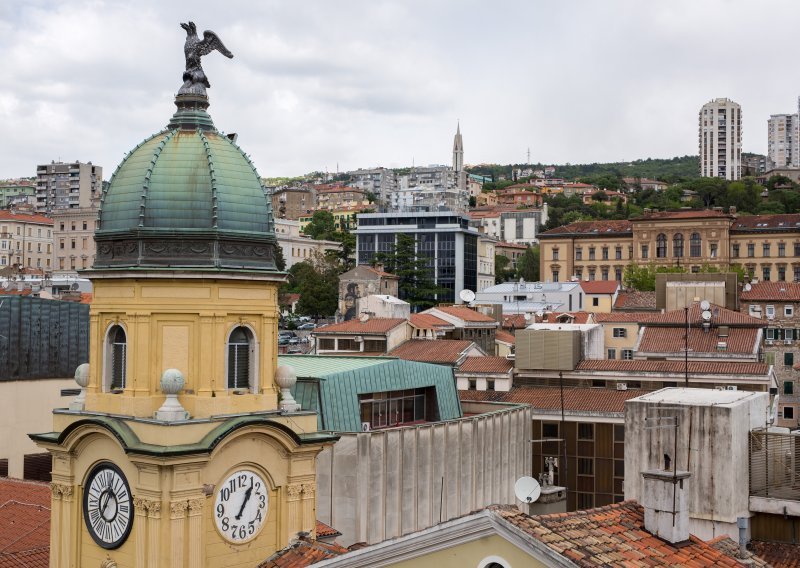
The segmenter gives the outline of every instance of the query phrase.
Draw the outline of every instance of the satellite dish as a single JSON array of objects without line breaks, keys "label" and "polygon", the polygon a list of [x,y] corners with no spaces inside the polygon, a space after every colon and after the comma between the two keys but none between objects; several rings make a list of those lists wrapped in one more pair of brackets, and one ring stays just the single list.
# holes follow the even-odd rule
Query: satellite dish
[{"label": "satellite dish", "polygon": [[544,315],[544,312],[540,310],[536,312],[536,316],[540,318]]},{"label": "satellite dish", "polygon": [[474,301],[476,296],[472,290],[468,289],[464,289],[458,294],[461,300],[466,303],[470,303]]},{"label": "satellite dish", "polygon": [[708,321],[711,319],[711,312],[708,310],[704,310],[702,313],[702,319],[707,322]]},{"label": "satellite dish", "polygon": [[530,321],[531,317],[531,315],[530,313],[526,313],[524,314],[524,318],[526,321]]},{"label": "satellite dish", "polygon": [[710,308],[710,304],[708,300],[703,300],[700,304],[701,309],[705,311],[708,311]]},{"label": "satellite dish", "polygon": [[752,287],[753,286],[749,283],[745,284],[743,289],[747,292],[751,291]]},{"label": "satellite dish", "polygon": [[524,476],[517,480],[515,484],[515,494],[518,500],[527,503],[533,503],[539,499],[541,492],[541,487],[537,480],[528,476]]},{"label": "satellite dish", "polygon": [[78,291],[79,289],[79,283],[75,282],[76,283],[71,284],[70,289],[74,291]]}]

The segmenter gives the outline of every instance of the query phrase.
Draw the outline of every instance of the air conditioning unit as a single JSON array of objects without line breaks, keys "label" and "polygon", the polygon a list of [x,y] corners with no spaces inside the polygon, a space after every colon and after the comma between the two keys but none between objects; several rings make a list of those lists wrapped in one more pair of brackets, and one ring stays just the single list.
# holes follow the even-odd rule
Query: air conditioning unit
[{"label": "air conditioning unit", "polygon": [[793,341],[792,339],[785,339],[784,341],[784,345],[791,345]]},{"label": "air conditioning unit", "polygon": [[622,391],[627,390],[627,383],[617,383],[616,385],[616,389]]},{"label": "air conditioning unit", "polygon": [[738,390],[737,386],[733,385],[728,385],[727,387],[726,385],[726,390],[731,391],[736,391]]},{"label": "air conditioning unit", "polygon": [[372,429],[371,428],[370,422],[362,422],[361,425],[361,431],[364,432],[368,432]]},{"label": "air conditioning unit", "polygon": [[727,389],[726,388],[725,386],[715,386],[715,390],[723,391]]},{"label": "air conditioning unit", "polygon": [[363,336],[356,336],[355,335],[354,340],[356,343],[360,343],[363,342]]},{"label": "air conditioning unit", "polygon": [[770,346],[774,344],[774,341],[770,339],[766,339],[768,340],[765,340],[765,345],[766,345]]}]

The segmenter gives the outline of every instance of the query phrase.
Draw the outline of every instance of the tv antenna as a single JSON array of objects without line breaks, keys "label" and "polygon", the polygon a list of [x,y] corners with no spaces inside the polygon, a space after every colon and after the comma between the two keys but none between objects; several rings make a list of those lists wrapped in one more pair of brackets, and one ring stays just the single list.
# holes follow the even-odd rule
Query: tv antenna
[{"label": "tv antenna", "polygon": [[474,301],[476,296],[474,291],[468,289],[463,289],[459,294],[460,298],[463,302],[468,304]]},{"label": "tv antenna", "polygon": [[538,481],[529,476],[525,476],[518,479],[515,484],[515,494],[518,500],[529,504],[537,501],[541,494],[541,487]]}]

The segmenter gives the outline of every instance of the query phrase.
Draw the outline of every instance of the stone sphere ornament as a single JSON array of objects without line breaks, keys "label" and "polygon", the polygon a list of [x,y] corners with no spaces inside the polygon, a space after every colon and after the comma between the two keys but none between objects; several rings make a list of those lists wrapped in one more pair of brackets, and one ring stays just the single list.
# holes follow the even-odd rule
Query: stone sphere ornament
[{"label": "stone sphere ornament", "polygon": [[182,406],[178,400],[177,395],[184,388],[185,380],[182,371],[172,368],[164,371],[161,376],[160,383],[161,390],[166,396],[164,403],[155,413],[154,419],[169,422],[189,419],[189,413]]},{"label": "stone sphere ornament", "polygon": [[160,380],[161,391],[167,395],[176,395],[185,387],[185,379],[181,371],[177,369],[172,368],[164,371]]},{"label": "stone sphere ornament", "polygon": [[293,397],[291,393],[291,388],[296,384],[297,380],[296,374],[293,368],[287,365],[281,365],[277,367],[274,379],[276,384],[281,389],[281,394],[280,409],[285,412],[292,412],[300,410],[300,406]]},{"label": "stone sphere ornament", "polygon": [[74,410],[81,411],[85,410],[86,390],[89,380],[89,373],[90,367],[88,363],[83,363],[76,368],[74,378],[76,382],[81,388],[80,392],[76,398],[71,401],[69,406],[70,410]]}]

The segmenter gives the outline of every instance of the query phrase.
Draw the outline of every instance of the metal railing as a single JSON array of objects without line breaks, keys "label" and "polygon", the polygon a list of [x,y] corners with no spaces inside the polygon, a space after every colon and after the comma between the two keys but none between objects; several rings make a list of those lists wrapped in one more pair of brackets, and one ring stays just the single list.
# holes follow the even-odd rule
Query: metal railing
[{"label": "metal railing", "polygon": [[749,487],[751,496],[766,497],[800,501],[800,460],[797,455],[800,451],[800,435],[785,433],[771,432],[762,429],[750,431],[749,448]]}]

